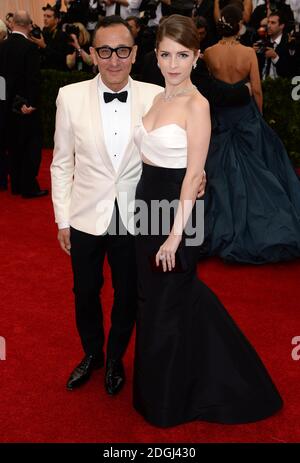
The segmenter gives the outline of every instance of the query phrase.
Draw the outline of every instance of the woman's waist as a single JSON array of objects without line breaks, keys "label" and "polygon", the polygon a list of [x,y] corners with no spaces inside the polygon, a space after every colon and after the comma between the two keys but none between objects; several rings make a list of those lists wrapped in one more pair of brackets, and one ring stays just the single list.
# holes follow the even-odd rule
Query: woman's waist
[{"label": "woman's waist", "polygon": [[152,165],[142,161],[142,179],[152,180],[156,182],[161,181],[182,182],[186,172],[186,168],[174,168]]}]

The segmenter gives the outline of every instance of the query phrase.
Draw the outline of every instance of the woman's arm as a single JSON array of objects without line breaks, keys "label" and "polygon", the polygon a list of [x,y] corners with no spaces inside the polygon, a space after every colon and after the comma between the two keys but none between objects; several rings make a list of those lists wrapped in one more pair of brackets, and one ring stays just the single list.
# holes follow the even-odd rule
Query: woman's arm
[{"label": "woman's arm", "polygon": [[244,11],[243,12],[243,19],[244,23],[248,23],[250,20],[252,12],[253,7],[252,0],[243,0]]},{"label": "woman's arm", "polygon": [[80,53],[83,60],[88,66],[92,66],[93,63],[92,60],[91,56],[83,49],[80,49]]},{"label": "woman's arm", "polygon": [[260,111],[262,114],[263,101],[263,97],[259,69],[257,57],[255,51],[249,47],[250,59],[250,82],[253,96]]},{"label": "woman's arm", "polygon": [[67,66],[69,69],[73,69],[75,67],[76,63],[76,54],[79,53],[80,53],[81,56],[83,61],[89,66],[92,66],[93,62],[91,57],[84,49],[78,48],[76,52],[76,49],[72,54],[68,54],[66,57],[66,62]]},{"label": "woman's arm", "polygon": [[220,11],[219,0],[214,0],[214,19],[216,23],[217,23],[220,18]]},{"label": "woman's arm", "polygon": [[85,63],[90,66],[93,64],[92,61],[91,56],[83,49],[82,49],[80,45],[77,37],[75,34],[71,34],[72,41],[71,43],[74,48],[75,49],[73,53],[67,55],[66,58],[66,62],[67,66],[69,69],[73,69],[75,67],[76,63],[76,54],[79,53]]},{"label": "woman's arm", "polygon": [[182,238],[182,235],[191,213],[196,200],[199,187],[203,177],[204,169],[209,146],[211,131],[210,111],[208,102],[204,97],[197,96],[191,103],[188,113],[186,131],[187,129],[187,167],[185,176],[182,184],[179,203],[172,229],[167,239],[160,248],[156,256],[156,264],[159,265],[161,254],[166,255],[167,259],[162,262],[164,271],[172,269],[175,265],[175,254]]}]

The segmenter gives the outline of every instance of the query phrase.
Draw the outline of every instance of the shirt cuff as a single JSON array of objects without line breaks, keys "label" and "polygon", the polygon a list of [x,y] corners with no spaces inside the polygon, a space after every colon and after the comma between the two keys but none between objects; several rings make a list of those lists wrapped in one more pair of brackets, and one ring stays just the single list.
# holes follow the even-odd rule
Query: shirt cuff
[{"label": "shirt cuff", "polygon": [[58,223],[58,227],[60,231],[60,229],[70,228],[70,224],[67,222],[62,222]]},{"label": "shirt cuff", "polygon": [[279,60],[279,56],[277,56],[277,57],[271,60],[274,65],[277,64],[278,60]]}]

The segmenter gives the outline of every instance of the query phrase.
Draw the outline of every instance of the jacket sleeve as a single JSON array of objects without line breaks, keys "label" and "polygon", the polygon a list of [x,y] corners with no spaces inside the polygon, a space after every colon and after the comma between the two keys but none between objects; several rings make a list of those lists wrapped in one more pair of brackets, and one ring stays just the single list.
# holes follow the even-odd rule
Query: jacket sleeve
[{"label": "jacket sleeve", "polygon": [[55,216],[56,223],[69,223],[71,197],[75,164],[75,139],[66,100],[63,89],[60,89],[57,99],[56,126],[55,130],[53,160],[51,166],[52,198]]}]

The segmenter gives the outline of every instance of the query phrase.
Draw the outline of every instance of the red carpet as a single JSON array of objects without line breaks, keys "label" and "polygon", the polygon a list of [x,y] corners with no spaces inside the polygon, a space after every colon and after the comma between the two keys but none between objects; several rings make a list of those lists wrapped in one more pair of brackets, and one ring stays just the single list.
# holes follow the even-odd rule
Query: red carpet
[{"label": "red carpet", "polygon": [[[103,386],[103,370],[96,372],[89,383],[78,391],[68,392],[65,388],[65,382],[71,370],[82,355],[80,343],[76,333],[73,310],[72,283],[69,257],[59,250],[50,197],[34,200],[26,200],[0,192],[0,224],[1,230],[0,253],[0,335],[6,339],[7,354],[6,360],[0,361],[0,442],[211,442],[296,442],[300,440],[300,363],[291,358],[292,338],[300,335],[299,281],[300,275],[300,262],[261,267],[225,265],[216,259],[201,264],[198,275],[216,292],[263,359],[285,401],[284,409],[277,415],[264,421],[248,425],[226,426],[197,422],[165,430],[157,429],[147,424],[132,408],[131,401],[133,341],[124,360],[128,379],[125,387],[118,397],[110,398],[105,394]],[[45,152],[40,177],[41,188],[50,187],[49,168],[51,153]],[[108,277],[103,293],[107,325],[112,297],[110,282]]]}]

